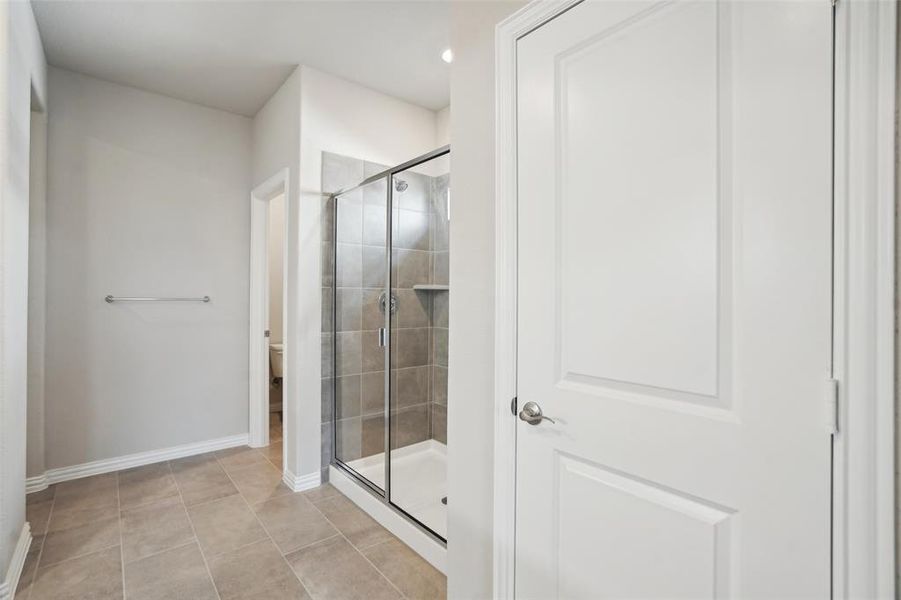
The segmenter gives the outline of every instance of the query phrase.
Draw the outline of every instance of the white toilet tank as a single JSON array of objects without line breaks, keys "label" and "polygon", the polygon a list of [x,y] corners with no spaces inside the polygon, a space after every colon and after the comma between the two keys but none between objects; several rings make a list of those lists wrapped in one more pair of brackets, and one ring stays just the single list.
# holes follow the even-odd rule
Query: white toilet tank
[{"label": "white toilet tank", "polygon": [[273,377],[278,378],[283,378],[283,354],[284,348],[282,343],[272,343],[270,346],[270,365]]}]

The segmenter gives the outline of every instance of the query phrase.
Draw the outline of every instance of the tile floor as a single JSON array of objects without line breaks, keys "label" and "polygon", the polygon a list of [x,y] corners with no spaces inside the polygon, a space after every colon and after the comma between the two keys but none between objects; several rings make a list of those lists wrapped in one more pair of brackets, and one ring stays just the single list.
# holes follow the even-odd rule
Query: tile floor
[{"label": "tile floor", "polygon": [[277,426],[271,430],[271,446],[261,449],[237,448],[61,483],[27,497],[27,511],[34,538],[15,598],[19,600],[125,598],[129,600],[208,599],[445,599],[446,578],[328,484],[302,493],[291,493],[281,482],[281,434]]}]

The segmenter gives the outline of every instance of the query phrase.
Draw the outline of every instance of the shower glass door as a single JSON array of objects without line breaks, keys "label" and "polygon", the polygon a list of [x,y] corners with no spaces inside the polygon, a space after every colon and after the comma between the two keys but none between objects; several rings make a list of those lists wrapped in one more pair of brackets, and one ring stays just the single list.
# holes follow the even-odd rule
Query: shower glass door
[{"label": "shower glass door", "polygon": [[386,296],[388,255],[387,234],[387,193],[386,178],[382,178],[338,195],[334,199],[335,279],[333,303],[334,359],[334,457],[384,496],[386,464],[385,454],[387,425],[385,368],[387,359],[386,335]]},{"label": "shower glass door", "polygon": [[391,186],[392,228],[390,239],[392,250],[392,272],[391,291],[396,303],[396,311],[391,318],[390,455],[390,472],[389,498],[392,504],[442,538],[446,540],[446,413],[447,409],[449,264],[449,154],[445,153],[392,174]]}]

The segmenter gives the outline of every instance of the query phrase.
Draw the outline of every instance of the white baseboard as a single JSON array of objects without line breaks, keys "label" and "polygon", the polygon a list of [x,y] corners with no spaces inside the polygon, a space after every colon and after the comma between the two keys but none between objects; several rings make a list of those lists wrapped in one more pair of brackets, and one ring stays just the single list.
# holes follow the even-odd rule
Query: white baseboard
[{"label": "white baseboard", "polygon": [[288,488],[295,492],[300,492],[315,488],[321,485],[321,472],[317,472],[300,476],[296,475],[286,469],[283,471],[283,481]]},{"label": "white baseboard", "polygon": [[185,457],[248,444],[248,433],[198,442],[152,451],[138,453],[76,465],[48,470],[44,474],[28,478],[26,482],[26,493],[32,493],[45,489],[50,485],[76,479]]},{"label": "white baseboard", "polygon": [[32,540],[29,523],[25,521],[21,531],[8,568],[4,579],[0,584],[0,600],[12,600],[15,594],[24,565]]},{"label": "white baseboard", "polygon": [[26,478],[26,494],[37,492],[46,489],[48,485],[46,473],[35,476]]},{"label": "white baseboard", "polygon": [[381,500],[372,495],[343,471],[330,465],[329,470],[329,479],[330,483],[393,534],[441,572],[446,574],[447,549],[443,545],[411,523],[389,507]]}]

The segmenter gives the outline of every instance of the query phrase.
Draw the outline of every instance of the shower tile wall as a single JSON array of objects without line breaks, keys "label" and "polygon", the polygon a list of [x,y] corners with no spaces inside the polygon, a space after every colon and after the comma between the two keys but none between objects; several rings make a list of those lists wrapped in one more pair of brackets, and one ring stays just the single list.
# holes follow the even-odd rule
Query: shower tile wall
[{"label": "shower tile wall", "polygon": [[[332,422],[337,419],[339,459],[347,461],[380,453],[384,450],[384,351],[378,345],[378,328],[384,324],[378,301],[385,279],[385,180],[343,196],[338,200],[337,281],[333,281],[334,208],[329,199],[323,200],[323,238],[322,291],[323,308],[322,321],[323,356],[322,405],[323,477],[332,458]],[[410,172],[398,176],[409,184],[404,192],[395,194],[393,274],[397,311],[393,316],[392,413],[392,446],[400,447],[433,438],[446,443],[447,355],[447,292],[414,291],[413,284],[447,283],[448,246],[446,204],[447,176],[435,178]],[[329,153],[323,153],[322,189],[330,191],[352,186],[387,167]],[[336,339],[332,339],[332,297],[337,293]],[[333,405],[333,376],[337,376],[338,405]],[[332,373],[332,344],[337,344],[336,372]]]},{"label": "shower tile wall", "polygon": [[[432,341],[430,349],[431,386],[429,401],[430,403],[431,437],[446,444],[447,385],[448,375],[448,311],[449,291],[432,292],[432,306],[431,323]],[[449,285],[449,229],[448,200],[449,174],[432,178],[431,207],[431,283]]]}]

